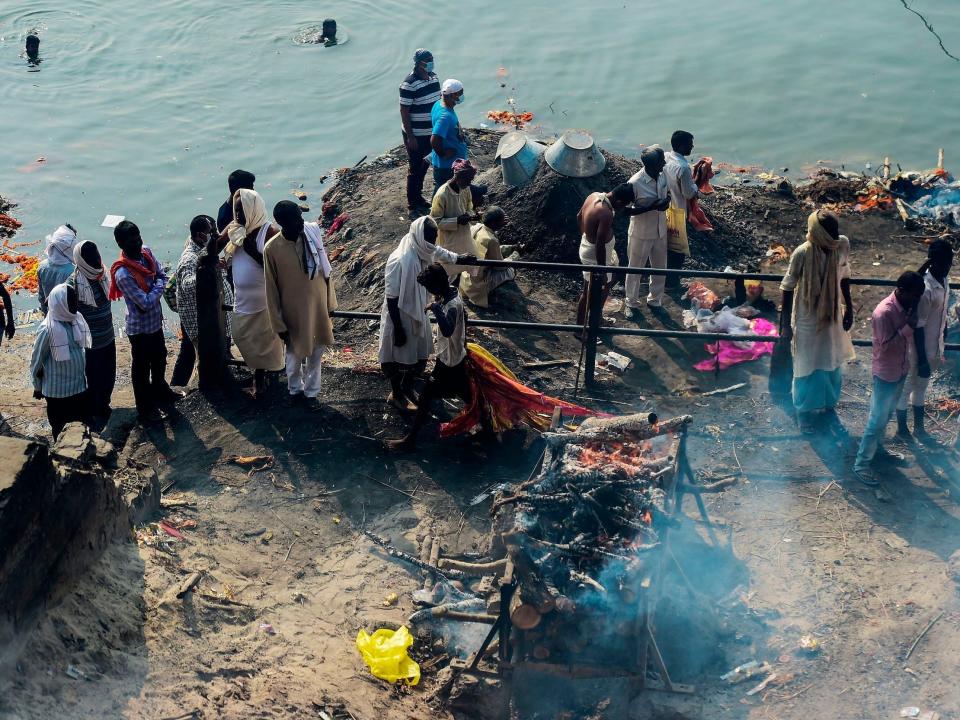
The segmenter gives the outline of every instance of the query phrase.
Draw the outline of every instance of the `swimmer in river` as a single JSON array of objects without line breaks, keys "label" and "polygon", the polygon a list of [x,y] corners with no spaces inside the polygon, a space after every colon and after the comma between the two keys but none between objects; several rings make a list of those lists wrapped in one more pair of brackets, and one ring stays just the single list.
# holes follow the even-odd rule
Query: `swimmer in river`
[{"label": "swimmer in river", "polygon": [[39,53],[40,38],[35,34],[31,33],[26,37],[25,44],[25,54],[30,65],[39,65],[41,61]]},{"label": "swimmer in river", "polygon": [[316,41],[319,43],[323,43],[325,47],[329,47],[337,45],[337,24],[335,20],[328,18],[323,21],[322,26],[322,36]]}]

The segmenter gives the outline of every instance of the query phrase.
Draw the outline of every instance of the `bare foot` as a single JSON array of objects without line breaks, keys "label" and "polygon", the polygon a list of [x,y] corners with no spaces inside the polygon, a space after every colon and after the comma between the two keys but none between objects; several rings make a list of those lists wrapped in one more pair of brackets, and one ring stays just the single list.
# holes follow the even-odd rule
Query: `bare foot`
[{"label": "bare foot", "polygon": [[404,397],[399,399],[395,397],[392,391],[387,397],[386,402],[390,405],[401,411],[405,411],[412,412],[417,410],[417,406],[408,399]]},{"label": "bare foot", "polygon": [[391,440],[386,440],[384,443],[385,447],[389,450],[397,452],[405,452],[415,449],[415,441],[408,436],[401,439]]}]

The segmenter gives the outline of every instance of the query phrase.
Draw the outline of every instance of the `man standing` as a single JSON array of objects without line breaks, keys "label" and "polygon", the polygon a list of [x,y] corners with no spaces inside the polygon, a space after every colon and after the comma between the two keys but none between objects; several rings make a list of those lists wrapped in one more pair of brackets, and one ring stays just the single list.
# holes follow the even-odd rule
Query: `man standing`
[{"label": "man standing", "polygon": [[121,250],[121,257],[111,266],[109,296],[112,301],[123,298],[126,306],[126,333],[130,341],[132,354],[131,377],[139,420],[144,424],[163,419],[157,406],[179,400],[184,394],[172,390],[164,378],[167,354],[163,331],[162,311],[160,301],[168,278],[150,250],[144,246],[139,229],[132,221],[124,220],[114,228],[115,239]]},{"label": "man standing", "polygon": [[914,329],[917,325],[917,307],[925,287],[923,278],[916,272],[905,272],[898,279],[895,291],[879,303],[871,316],[873,333],[872,356],[873,389],[870,412],[854,465],[853,472],[862,483],[868,486],[874,486],[878,484],[870,464],[877,456],[892,457],[882,446],[885,427],[893,413],[899,399],[909,367],[908,348],[913,339]]},{"label": "man standing", "polygon": [[[839,233],[839,217],[831,211],[819,210],[809,215],[806,241],[796,248],[791,256],[788,270],[780,286],[782,293],[782,340],[792,340],[793,360],[792,396],[801,432],[808,435],[816,432],[815,422],[817,413],[823,412],[829,430],[842,437],[847,434],[834,410],[840,398],[842,382],[841,366],[855,357],[848,332],[853,322],[852,300],[850,294],[849,239]],[[841,297],[845,308],[841,316],[840,310]]]},{"label": "man standing", "polygon": [[[694,136],[687,131],[676,130],[671,137],[672,151],[665,153],[666,164],[664,169],[671,198],[671,206],[675,212],[677,225],[685,230],[682,234],[673,232],[668,233],[667,264],[668,269],[680,269],[686,256],[690,255],[689,244],[686,240],[686,221],[688,202],[700,196],[699,190],[693,180],[692,170],[687,159],[692,153],[694,146]],[[666,287],[671,288],[679,287],[679,278],[672,276],[666,279]]]},{"label": "man standing", "polygon": [[305,223],[298,205],[290,201],[281,201],[274,208],[274,218],[282,230],[269,241],[264,250],[264,267],[266,286],[267,308],[272,328],[284,343],[286,350],[286,367],[289,394],[295,399],[316,399],[321,389],[321,360],[326,348],[334,343],[331,313],[338,307],[330,265],[322,240],[322,231],[317,223]]},{"label": "man standing", "polygon": [[54,287],[65,282],[73,275],[75,268],[73,251],[77,241],[77,231],[68,223],[59,227],[46,238],[45,258],[40,262],[37,272],[38,286],[38,299],[41,311],[45,316],[47,312],[47,298]]},{"label": "man standing", "polygon": [[917,271],[924,278],[925,288],[917,309],[917,323],[914,332],[914,342],[909,348],[910,369],[897,408],[898,436],[905,440],[912,440],[907,423],[907,413],[908,405],[913,408],[914,427],[913,436],[922,443],[937,442],[924,428],[924,402],[931,375],[944,361],[945,336],[950,291],[948,274],[952,266],[954,254],[952,246],[948,240],[938,239],[929,246],[927,262]]},{"label": "man standing", "polygon": [[[626,209],[631,217],[628,232],[628,266],[635,268],[646,268],[648,261],[651,268],[665,268],[667,257],[667,231],[665,213],[670,203],[666,176],[664,172],[665,157],[662,149],[652,147],[644,150],[641,154],[642,169],[631,177],[629,182],[634,192],[633,207]],[[631,320],[638,318],[640,275],[628,274],[625,280],[625,316]],[[661,307],[665,283],[665,275],[651,275],[646,303],[652,307]]]},{"label": "man standing", "polygon": [[429,203],[422,197],[423,183],[429,162],[427,158],[431,153],[432,109],[441,96],[439,82],[434,72],[434,61],[431,51],[420,48],[414,54],[414,70],[404,79],[399,88],[403,141],[408,153],[409,165],[406,182],[407,205],[411,214],[429,210]]},{"label": "man standing", "polygon": [[[577,216],[579,228],[582,234],[579,252],[581,263],[585,265],[619,265],[619,259],[614,249],[613,221],[616,210],[621,210],[634,200],[634,191],[630,183],[623,183],[609,193],[598,192],[592,193],[586,198]],[[590,276],[591,272],[583,272],[584,284],[578,301],[577,324],[582,326],[585,320]],[[606,301],[613,278],[612,273],[608,273],[602,292],[602,302]]]},{"label": "man standing", "polygon": [[217,221],[217,231],[221,233],[234,218],[234,200],[236,191],[240,189],[254,190],[255,174],[241,169],[237,169],[228,175],[228,181],[229,197],[221,206],[218,212]]},{"label": "man standing", "polygon": [[464,100],[464,89],[462,83],[455,79],[448,79],[443,82],[441,89],[441,99],[435,103],[431,111],[432,131],[430,142],[432,150],[430,156],[435,187],[434,194],[446,182],[453,177],[453,164],[455,160],[467,158],[467,148],[465,136],[454,108]]},{"label": "man standing", "polygon": [[[474,305],[486,308],[489,303],[489,293],[504,283],[515,279],[515,268],[499,268],[481,267],[475,269],[475,277],[468,273],[461,276],[460,293]],[[498,206],[489,206],[482,216],[482,224],[473,225],[472,233],[477,259],[503,260],[502,254],[497,232],[504,227],[506,220],[505,212]]]}]

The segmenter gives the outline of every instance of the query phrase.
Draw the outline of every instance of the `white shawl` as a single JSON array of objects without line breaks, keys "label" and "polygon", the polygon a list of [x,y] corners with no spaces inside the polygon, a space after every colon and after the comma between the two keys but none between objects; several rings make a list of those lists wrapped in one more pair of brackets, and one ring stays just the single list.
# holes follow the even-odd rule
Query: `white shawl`
[{"label": "white shawl", "polygon": [[73,264],[73,252],[74,246],[77,241],[77,236],[75,232],[64,225],[63,225],[46,237],[47,243],[45,250],[49,264],[54,265]]},{"label": "white shawl", "polygon": [[318,267],[322,272],[324,279],[329,280],[332,269],[323,242],[323,232],[318,223],[304,223],[304,231],[306,254],[306,267],[307,275],[311,280],[315,278]]},{"label": "white shawl", "polygon": [[417,282],[417,277],[425,265],[432,263],[436,249],[436,245],[428,242],[424,236],[424,226],[430,217],[422,216],[411,223],[410,230],[387,260],[397,260],[401,266],[401,284],[398,300],[399,310],[406,315],[415,326],[428,322],[426,307],[429,299],[427,290]]},{"label": "white shawl", "polygon": [[103,290],[104,296],[108,298],[109,280],[102,262],[100,268],[94,268],[85,261],[80,253],[83,245],[92,241],[82,241],[75,245],[73,251],[73,261],[77,268],[76,277],[76,287],[78,294],[79,302],[88,306],[96,307],[97,303],[92,288],[92,282],[98,282]]},{"label": "white shawl", "polygon": [[68,306],[68,289],[66,284],[61,284],[54,287],[48,298],[48,312],[43,322],[48,332],[51,354],[55,361],[66,361],[70,359],[69,340],[67,329],[63,323],[67,323],[72,326],[74,340],[83,348],[90,348],[92,344],[92,337],[87,322],[80,313],[71,313]]}]

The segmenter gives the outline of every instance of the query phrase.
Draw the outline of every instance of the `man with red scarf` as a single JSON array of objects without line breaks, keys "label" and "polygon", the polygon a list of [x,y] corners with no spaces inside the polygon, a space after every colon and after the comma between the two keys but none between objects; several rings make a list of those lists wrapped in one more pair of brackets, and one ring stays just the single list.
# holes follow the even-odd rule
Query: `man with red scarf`
[{"label": "man with red scarf", "polygon": [[124,299],[126,306],[126,333],[130,341],[132,354],[131,377],[139,421],[144,424],[162,420],[159,405],[171,403],[184,396],[170,388],[165,379],[166,360],[167,354],[163,332],[161,298],[168,279],[150,250],[144,246],[139,229],[134,223],[124,220],[114,228],[115,239],[121,250],[121,256],[110,269],[111,280],[109,294],[110,300]]}]

